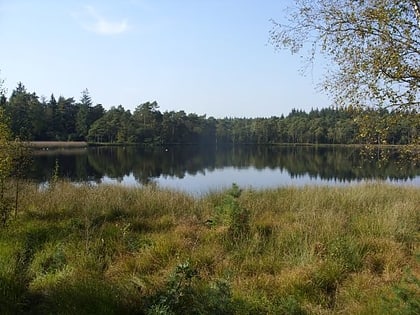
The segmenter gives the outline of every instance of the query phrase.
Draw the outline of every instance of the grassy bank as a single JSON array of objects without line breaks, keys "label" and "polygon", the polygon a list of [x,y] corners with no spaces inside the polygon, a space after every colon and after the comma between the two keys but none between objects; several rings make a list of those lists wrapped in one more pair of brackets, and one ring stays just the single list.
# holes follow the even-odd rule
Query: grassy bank
[{"label": "grassy bank", "polygon": [[420,188],[400,187],[377,184],[340,188],[312,187],[254,191],[242,191],[236,186],[222,193],[214,193],[199,199],[184,194],[153,188],[136,189],[115,186],[79,187],[60,182],[49,190],[41,191],[31,184],[24,188],[19,215],[0,230],[0,314],[28,313],[35,314],[417,314],[420,309],[418,298],[420,271],[419,260]]}]

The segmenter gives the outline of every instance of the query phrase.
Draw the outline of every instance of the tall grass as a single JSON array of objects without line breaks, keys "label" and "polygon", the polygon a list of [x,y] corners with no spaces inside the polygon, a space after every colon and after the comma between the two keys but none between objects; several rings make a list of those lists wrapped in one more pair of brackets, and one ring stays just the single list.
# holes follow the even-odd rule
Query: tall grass
[{"label": "tall grass", "polygon": [[420,292],[419,283],[420,189],[413,187],[399,187],[381,184],[359,185],[338,188],[328,187],[281,188],[260,191],[242,190],[234,184],[230,190],[196,198],[177,192],[149,187],[139,189],[116,186],[77,186],[59,181],[49,189],[40,190],[34,185],[29,184],[23,188],[20,214],[0,231],[0,313],[121,314],[381,314],[416,314],[420,307],[416,298]]}]

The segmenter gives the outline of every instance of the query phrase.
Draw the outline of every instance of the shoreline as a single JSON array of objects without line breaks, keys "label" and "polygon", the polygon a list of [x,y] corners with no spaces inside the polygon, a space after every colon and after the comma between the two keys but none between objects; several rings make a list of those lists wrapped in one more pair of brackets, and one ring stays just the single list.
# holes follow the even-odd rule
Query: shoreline
[{"label": "shoreline", "polygon": [[85,141],[29,141],[28,143],[27,141],[28,147],[38,149],[62,148],[83,148],[88,147],[88,143]]},{"label": "shoreline", "polygon": [[[41,149],[54,148],[85,148],[91,146],[143,146],[146,144],[136,143],[111,143],[79,141],[27,141],[27,146],[31,148]],[[406,145],[384,144],[347,144],[309,143],[269,143],[263,144],[241,143],[235,144],[222,144],[228,146],[247,146],[251,145],[264,146],[290,146],[325,147],[334,147],[339,146],[339,147],[362,148],[368,147],[371,148],[400,148],[409,146],[412,147],[417,148],[420,146],[414,145]],[[176,145],[187,145],[185,144],[167,144],[171,146]],[[157,147],[162,146],[161,144],[152,145]],[[189,145],[201,145],[199,144],[186,144]]]}]

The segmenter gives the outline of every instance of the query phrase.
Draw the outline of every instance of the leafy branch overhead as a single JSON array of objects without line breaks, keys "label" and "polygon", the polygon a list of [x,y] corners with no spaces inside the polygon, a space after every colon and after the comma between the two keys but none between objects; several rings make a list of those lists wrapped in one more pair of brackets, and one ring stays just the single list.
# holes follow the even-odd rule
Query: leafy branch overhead
[{"label": "leafy branch overhead", "polygon": [[416,0],[295,0],[294,6],[288,13],[288,22],[284,24],[273,21],[274,25],[270,33],[270,40],[276,49],[290,49],[292,53],[298,53],[307,48],[308,63],[313,63],[316,57],[320,54],[333,61],[327,72],[322,86],[332,95],[337,104],[346,105],[378,106],[393,109],[411,109],[418,110],[420,105],[420,1]]}]

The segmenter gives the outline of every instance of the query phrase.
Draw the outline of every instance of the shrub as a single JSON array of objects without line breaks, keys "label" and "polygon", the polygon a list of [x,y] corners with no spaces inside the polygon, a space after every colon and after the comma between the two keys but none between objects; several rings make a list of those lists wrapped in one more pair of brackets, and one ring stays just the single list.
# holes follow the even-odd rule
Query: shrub
[{"label": "shrub", "polygon": [[229,285],[226,281],[218,280],[214,282],[207,282],[200,278],[198,271],[187,261],[178,265],[172,274],[163,291],[160,292],[153,298],[154,302],[148,309],[147,314],[150,315],[160,314],[164,315],[177,314],[234,314],[233,309],[234,305],[232,301],[232,296]]},{"label": "shrub", "polygon": [[251,228],[250,227],[250,211],[240,205],[238,199],[241,195],[241,191],[236,184],[232,184],[232,188],[228,190],[223,200],[223,205],[216,207],[216,224],[219,223],[228,225],[227,237],[228,235],[227,241],[234,244],[238,244],[242,241],[247,239],[249,236]]}]

